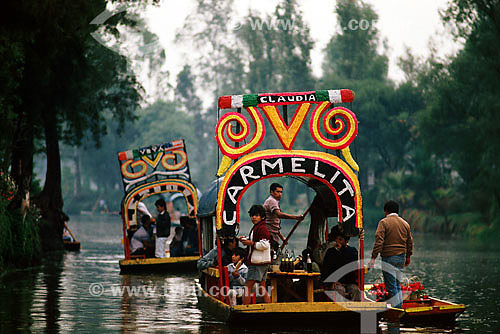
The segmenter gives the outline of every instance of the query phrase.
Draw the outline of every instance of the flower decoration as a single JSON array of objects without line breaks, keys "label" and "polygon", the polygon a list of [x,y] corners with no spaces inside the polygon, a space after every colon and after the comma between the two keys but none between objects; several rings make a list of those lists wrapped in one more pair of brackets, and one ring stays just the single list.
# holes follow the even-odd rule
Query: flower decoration
[{"label": "flower decoration", "polygon": [[[404,300],[414,300],[425,299],[429,297],[426,295],[424,285],[419,281],[414,281],[413,282],[411,278],[407,283],[401,284],[401,288]],[[390,297],[386,288],[385,283],[372,284],[374,285],[369,289],[369,292],[375,295],[377,302],[386,300]]]}]

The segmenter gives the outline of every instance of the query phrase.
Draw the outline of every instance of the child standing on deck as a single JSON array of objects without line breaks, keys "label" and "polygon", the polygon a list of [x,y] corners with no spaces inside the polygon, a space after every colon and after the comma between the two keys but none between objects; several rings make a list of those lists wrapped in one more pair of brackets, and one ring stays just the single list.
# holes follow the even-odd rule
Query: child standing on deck
[{"label": "child standing on deck", "polygon": [[258,281],[258,286],[263,294],[264,302],[269,304],[271,300],[266,288],[266,278],[269,265],[271,263],[270,242],[270,234],[265,223],[265,208],[261,205],[253,205],[249,211],[250,219],[254,225],[250,231],[248,239],[240,236],[240,240],[244,245],[248,246],[248,254],[247,258],[248,266],[248,272],[245,293],[243,297],[243,304],[250,304],[250,295],[252,292],[254,286]]}]

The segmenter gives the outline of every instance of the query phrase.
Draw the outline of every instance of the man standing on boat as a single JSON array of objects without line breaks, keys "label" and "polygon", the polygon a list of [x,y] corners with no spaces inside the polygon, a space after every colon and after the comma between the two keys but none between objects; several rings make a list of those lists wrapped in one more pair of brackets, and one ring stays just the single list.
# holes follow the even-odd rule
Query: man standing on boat
[{"label": "man standing on boat", "polygon": [[410,258],[413,248],[413,241],[410,229],[410,225],[398,215],[399,209],[399,205],[394,201],[388,201],[384,206],[384,211],[385,217],[378,223],[373,250],[369,267],[373,268],[375,260],[380,253],[382,260],[382,269],[386,288],[389,294],[390,298],[395,297],[394,307],[401,308],[403,301],[401,286],[401,269],[410,264]]},{"label": "man standing on boat", "polygon": [[158,212],[158,216],[156,222],[156,239],[155,256],[158,258],[162,258],[166,257],[166,248],[167,240],[170,234],[171,224],[170,216],[166,209],[166,203],[164,199],[160,198],[155,203],[156,208]]},{"label": "man standing on boat", "polygon": [[282,197],[283,191],[283,186],[277,183],[272,183],[270,187],[270,196],[266,200],[263,205],[265,210],[266,216],[266,225],[270,233],[271,237],[271,248],[275,251],[277,251],[281,242],[284,242],[286,238],[281,234],[281,223],[280,219],[294,219],[300,221],[304,219],[304,215],[293,215],[282,212],[280,206],[280,201]]}]

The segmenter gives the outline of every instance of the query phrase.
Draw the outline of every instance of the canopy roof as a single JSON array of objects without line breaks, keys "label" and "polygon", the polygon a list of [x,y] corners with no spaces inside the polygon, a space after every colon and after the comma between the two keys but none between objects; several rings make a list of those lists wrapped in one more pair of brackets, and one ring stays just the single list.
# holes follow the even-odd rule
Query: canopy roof
[{"label": "canopy roof", "polygon": [[223,178],[219,178],[211,182],[210,186],[205,190],[200,198],[198,205],[198,209],[197,216],[201,218],[201,217],[205,217],[214,216],[215,214],[217,201],[218,191]]}]

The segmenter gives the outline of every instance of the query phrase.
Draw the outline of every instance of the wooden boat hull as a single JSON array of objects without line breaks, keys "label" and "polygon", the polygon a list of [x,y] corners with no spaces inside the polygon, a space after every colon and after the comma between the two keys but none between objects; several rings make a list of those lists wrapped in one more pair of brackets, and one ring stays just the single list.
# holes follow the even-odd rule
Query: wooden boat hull
[{"label": "wooden boat hull", "polygon": [[186,256],[184,257],[151,258],[124,259],[119,261],[120,269],[120,274],[133,273],[154,273],[177,272],[194,272],[197,270],[196,266],[199,256]]},{"label": "wooden boat hull", "polygon": [[428,299],[420,301],[404,301],[402,310],[393,308],[383,313],[384,318],[390,321],[394,321],[395,318],[400,318],[400,322],[408,323],[429,324],[441,324],[454,323],[456,319],[465,309],[465,304],[457,304],[450,302],[437,299],[432,297]]},{"label": "wooden boat hull", "polygon": [[312,322],[319,327],[322,324],[329,326],[333,323],[349,325],[346,327],[359,327],[361,312],[372,313],[372,319],[377,319],[377,314],[383,311],[387,310],[385,303],[367,302],[295,302],[241,305],[237,305],[232,307],[215,298],[202,289],[199,283],[197,283],[197,290],[198,302],[201,309],[209,313],[218,320],[232,324],[243,325],[254,325],[261,326],[265,324],[296,325],[303,325],[310,327]]},{"label": "wooden boat hull", "polygon": [[63,241],[64,249],[68,251],[79,251],[80,249],[80,242],[76,241],[72,242],[68,241]]}]

